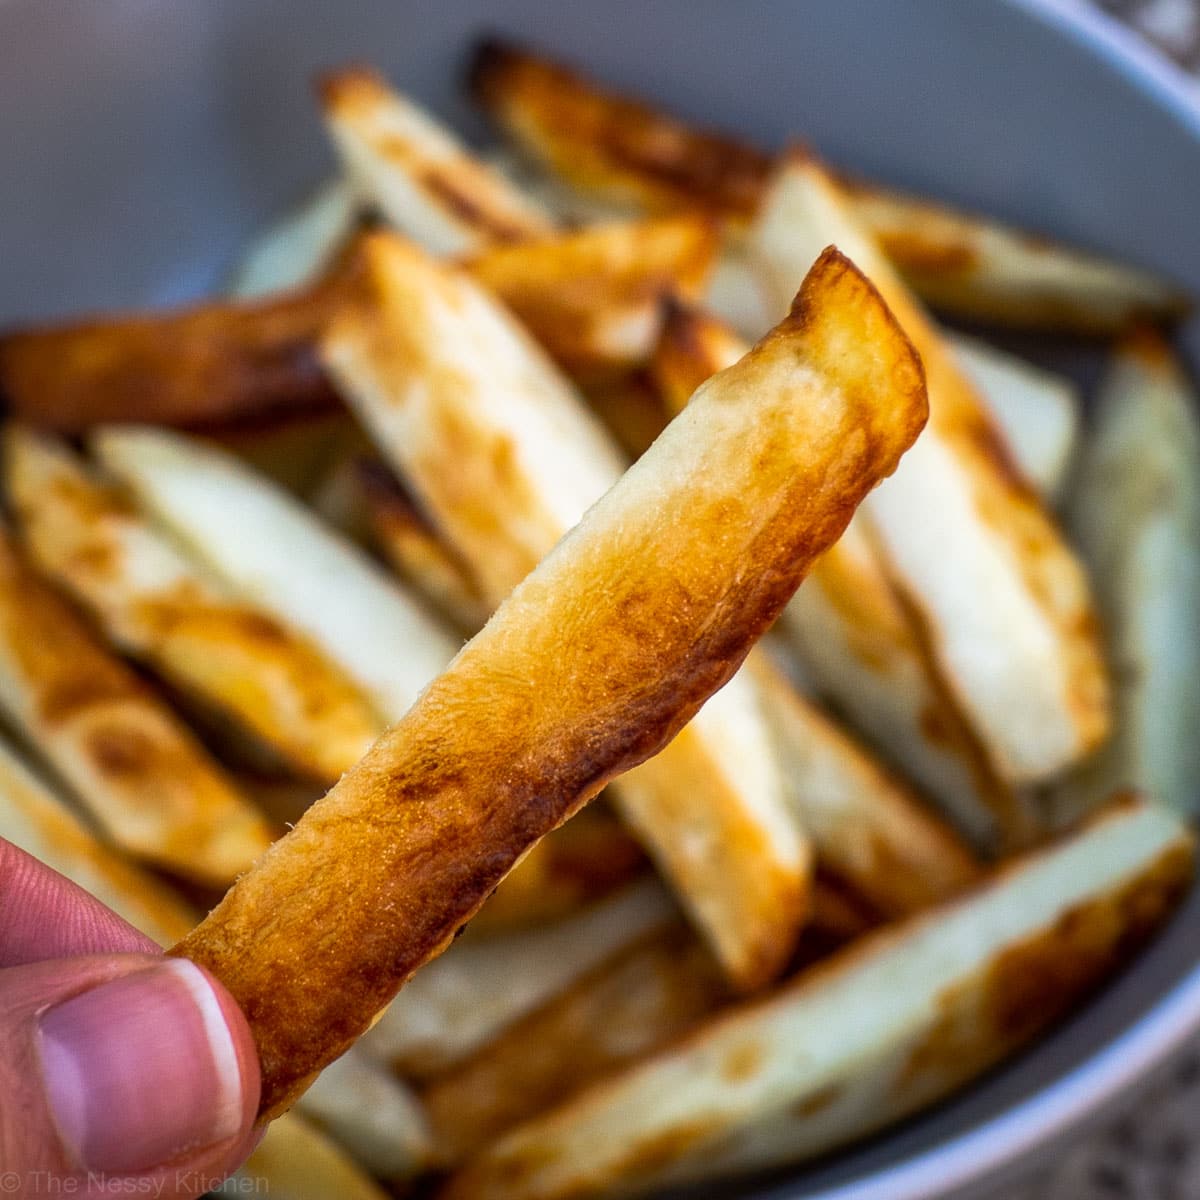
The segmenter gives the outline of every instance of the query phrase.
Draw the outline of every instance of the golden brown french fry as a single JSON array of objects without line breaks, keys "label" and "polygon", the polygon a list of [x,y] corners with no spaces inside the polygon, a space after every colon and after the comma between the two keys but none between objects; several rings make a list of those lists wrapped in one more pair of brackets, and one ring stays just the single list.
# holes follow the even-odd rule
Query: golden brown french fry
[{"label": "golden brown french fry", "polygon": [[483,595],[469,568],[437,532],[385,465],[375,459],[358,462],[355,473],[368,523],[376,546],[401,578],[425,598],[438,611],[445,612],[458,627],[472,634],[482,627],[495,608]]},{"label": "golden brown french fry", "polygon": [[633,942],[574,983],[572,987],[514,1025],[447,1074],[432,1081],[421,1093],[432,1124],[436,1160],[441,1166],[457,1165],[518,1123],[552,1107],[620,1067],[641,1058],[680,1035],[732,997],[717,962],[686,926],[676,921]]},{"label": "golden brown french fry", "polygon": [[115,845],[136,857],[211,885],[224,886],[247,869],[273,839],[274,829],[235,788],[173,713],[131,670],[96,641],[83,621],[20,560],[8,534],[0,529],[0,710],[68,785]]},{"label": "golden brown french fry", "polygon": [[[921,364],[873,290],[848,260],[831,250],[811,272],[789,317],[736,366],[711,380],[683,414],[518,587],[402,720],[239,881],[203,924],[176,948],[222,978],[249,1018],[262,1063],[264,1114],[285,1109],[312,1075],[360,1035],[410,974],[443,949],[525,851],[619,774],[656,754],[735,673],[741,660],[790,597],[811,560],[836,539],[866,491],[894,468],[926,418]],[[325,349],[343,377],[393,324],[373,310],[350,313]],[[416,254],[392,237],[375,235],[365,249],[389,267]],[[760,876],[771,875],[761,844],[751,845]],[[871,354],[845,353],[846,345],[871,345]],[[476,307],[476,291],[450,293]],[[504,362],[490,363],[503,381]]]},{"label": "golden brown french fry", "polygon": [[1092,571],[1100,601],[1113,671],[1116,714],[1113,736],[1097,754],[1053,789],[1052,799],[1057,821],[1067,824],[1102,801],[1106,789],[1139,785],[1184,816],[1194,816],[1200,803],[1200,640],[1196,636],[1200,599],[1200,429],[1197,424],[1196,391],[1169,345],[1150,329],[1133,331],[1121,342],[1097,400],[1092,429],[1084,444],[1068,501],[1068,526]]},{"label": "golden brown french fry", "polygon": [[1015,785],[1045,779],[1084,757],[1105,738],[1109,725],[1108,685],[1097,636],[1097,623],[1084,572],[1038,499],[1014,467],[999,432],[936,329],[846,207],[835,184],[816,160],[799,151],[784,158],[749,238],[776,306],[784,305],[787,288],[831,240],[845,246],[869,274],[920,353],[928,381],[931,421],[902,468],[865,507],[884,558],[940,671],[1002,777]]},{"label": "golden brown french fry", "polygon": [[845,881],[884,917],[907,915],[960,893],[978,879],[981,867],[959,837],[922,804],[914,794],[797,692],[783,673],[758,649],[746,663],[762,696],[762,706],[782,761],[787,797],[802,827],[812,839],[815,853],[823,868]]},{"label": "golden brown french fry", "polygon": [[508,932],[556,920],[595,902],[631,882],[647,865],[641,847],[601,802],[586,808],[540,841],[499,885],[471,924],[472,935]]},{"label": "golden brown french fry", "polygon": [[626,453],[632,458],[640,457],[662,430],[668,419],[659,391],[646,369],[640,369],[609,378],[581,381],[582,392],[589,405]]},{"label": "golden brown french fry", "polygon": [[1132,799],[1117,805],[1071,839],[1016,860],[965,898],[871,934],[764,997],[725,1011],[670,1048],[512,1130],[466,1165],[441,1193],[445,1200],[576,1200],[599,1194],[630,1194],[813,1158],[946,1096],[1042,1032],[1131,957],[1170,914],[1186,890],[1193,867],[1193,838],[1179,821],[1157,805]]},{"label": "golden brown french fry", "polygon": [[717,249],[717,228],[699,215],[686,214],[658,219],[599,225],[510,245],[494,246],[472,257],[467,265],[474,277],[504,302],[573,378],[586,379],[618,373],[649,361],[662,324],[662,297],[673,294],[692,300],[702,295]]},{"label": "golden brown french fry", "polygon": [[[524,153],[559,176],[571,189],[628,213],[664,213],[697,208],[739,229],[755,218],[773,167],[770,156],[729,136],[690,125],[639,100],[617,94],[568,67],[510,43],[489,39],[479,47],[468,76],[472,94],[488,115]],[[1138,316],[1173,317],[1191,308],[1180,288],[1148,273],[1012,229],[992,220],[857,180],[843,179],[847,203],[863,230],[875,239],[909,285],[930,304],[959,314],[1019,325],[1087,333],[1114,332]],[[731,270],[717,299],[733,294],[734,306],[721,310],[753,315],[756,305],[746,303],[744,277],[737,277],[736,245]]]},{"label": "golden brown french fry", "polygon": [[564,991],[599,964],[647,934],[680,920],[678,908],[656,877],[647,876],[580,911],[541,926],[507,932],[477,934],[473,926],[442,955],[415,976],[362,1038],[362,1049],[404,1075],[426,1080],[455,1067],[514,1023]]},{"label": "golden brown french fry", "polygon": [[[464,273],[393,237],[381,235],[364,242],[363,295],[329,332],[325,361],[379,447],[495,606],[504,598],[622,473],[622,456],[561,374],[495,300]],[[751,684],[736,678],[709,701],[697,718],[664,752],[623,777],[613,797],[623,818],[663,870],[735,979],[750,988],[783,969],[802,922],[809,872],[808,850],[785,809],[779,773]]]},{"label": "golden brown french fry", "polygon": [[45,781],[33,775],[6,741],[0,738],[0,836],[78,884],[159,945],[170,946],[191,929],[195,922],[189,908],[167,887],[104,844]]},{"label": "golden brown french fry", "polygon": [[454,133],[410,99],[391,89],[380,75],[369,68],[355,67],[323,75],[317,87],[323,114],[346,173],[360,196],[405,234],[440,256],[468,253],[497,242],[511,242],[552,232],[554,223],[537,205],[470,153]]},{"label": "golden brown french fry", "polygon": [[319,333],[338,304],[344,278],[337,270],[302,291],[251,301],[211,301],[190,308],[13,331],[0,336],[0,391],[11,415],[39,427],[76,434],[100,423],[131,421],[197,427],[333,408],[338,403],[314,352]]},{"label": "golden brown french fry", "polygon": [[383,726],[399,719],[421,691],[454,657],[461,641],[407,594],[378,564],[265,477],[208,442],[186,434],[143,426],[122,426],[97,429],[89,442],[99,462],[200,562],[213,571],[236,596],[279,624],[304,636],[370,700]]},{"label": "golden brown french fry", "polygon": [[[1027,845],[1041,832],[1043,823],[1033,799],[1002,783],[943,681],[875,550],[868,516],[859,511],[839,541],[818,562],[781,617],[780,626],[815,685],[892,762],[898,765],[942,808],[977,847],[991,853]],[[722,322],[698,309],[673,305],[651,367],[668,411],[679,412],[699,383],[739,358],[746,345]]]},{"label": "golden brown french fry", "polygon": [[187,694],[200,698],[272,747],[299,771],[327,780],[335,779],[365,752],[383,726],[359,691],[312,643],[252,606],[240,601],[133,508],[125,495],[97,476],[64,445],[20,427],[9,428],[5,444],[7,488],[23,538],[37,565],[90,611],[112,643],[147,663]]}]

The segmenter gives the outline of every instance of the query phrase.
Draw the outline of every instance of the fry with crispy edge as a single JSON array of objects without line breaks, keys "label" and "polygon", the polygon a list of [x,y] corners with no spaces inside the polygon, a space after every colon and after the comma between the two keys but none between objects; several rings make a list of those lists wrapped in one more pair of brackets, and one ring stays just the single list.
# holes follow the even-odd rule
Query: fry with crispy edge
[{"label": "fry with crispy edge", "polygon": [[[773,163],[768,155],[729,136],[692,126],[641,101],[610,91],[567,66],[494,38],[480,44],[468,75],[471,93],[491,119],[515,145],[574,189],[629,214],[700,209],[738,229],[753,220],[768,185]],[[857,180],[846,180],[846,199],[856,221],[874,239],[911,287],[929,303],[953,313],[1016,325],[1095,334],[1117,331],[1138,316],[1177,316],[1191,307],[1182,290],[1150,274],[1004,226],[998,222]],[[747,281],[738,278],[735,287],[744,292]]]},{"label": "fry with crispy edge", "polygon": [[993,421],[938,332],[843,203],[838,189],[817,161],[801,151],[785,156],[748,238],[778,307],[824,245],[836,239],[866,269],[922,356],[931,407],[928,426],[899,471],[865,506],[883,558],[944,680],[980,738],[997,773],[1013,784],[1037,782],[1082,759],[1106,737],[1110,720],[1108,688],[1093,605],[1083,570],[1040,502],[1018,472]]},{"label": "fry with crispy edge", "polygon": [[[1029,844],[1041,830],[1042,822],[1033,803],[1000,780],[943,682],[879,559],[870,533],[870,520],[863,511],[856,513],[839,542],[823,555],[784,612],[779,624],[816,686],[892,762],[905,771],[979,848],[990,853]],[[680,412],[697,385],[744,354],[745,344],[727,325],[701,310],[673,304],[650,368],[668,412]]]},{"label": "fry with crispy edge", "polygon": [[98,476],[64,445],[20,427],[9,427],[5,442],[5,481],[23,539],[35,563],[88,610],[114,644],[145,662],[190,696],[198,697],[269,745],[299,772],[332,781],[359,759],[383,727],[363,695],[312,642],[236,597],[130,505],[126,495]]},{"label": "fry with crispy edge", "polygon": [[319,100],[326,123],[347,175],[360,195],[370,201],[391,224],[438,256],[470,253],[492,243],[517,241],[550,233],[555,223],[536,204],[470,153],[453,132],[405,96],[391,89],[378,73],[364,66],[327,73],[318,83]]},{"label": "fry with crispy edge", "polygon": [[[496,606],[621,475],[623,457],[562,374],[504,309],[466,273],[432,258],[391,234],[363,240],[362,295],[329,331],[325,359],[355,411],[450,546],[467,564],[489,602]],[[651,853],[735,980],[747,988],[763,984],[783,968],[803,920],[810,867],[808,847],[786,810],[778,768],[751,684],[735,676],[666,750],[623,778],[612,796],[623,818]]]},{"label": "fry with crispy edge", "polygon": [[316,518],[310,510],[248,466],[210,443],[188,435],[149,427],[121,426],[98,429],[89,442],[97,460],[134,496],[139,505],[240,598],[285,627],[300,631],[368,697],[383,723],[398,721],[420,692],[453,659],[461,640],[418,604],[366,554]]},{"label": "fry with crispy edge", "polygon": [[1200,799],[1200,645],[1196,621],[1200,608],[1200,427],[1197,422],[1197,397],[1182,364],[1162,337],[1150,329],[1133,330],[1120,344],[1097,399],[1092,430],[1084,443],[1067,504],[1067,525],[1092,571],[1104,621],[1113,671],[1116,715],[1113,736],[1096,755],[1051,791],[1058,821],[1066,824],[1094,806],[1114,787],[1143,786],[1184,816],[1195,816]]},{"label": "fry with crispy edge", "polygon": [[869,935],[763,998],[726,1011],[668,1050],[592,1088],[502,1137],[449,1181],[442,1200],[546,1200],[632,1194],[811,1158],[890,1123],[948,1094],[1039,1034],[1129,959],[1170,914],[1186,890],[1193,867],[1193,838],[1174,816],[1153,803],[1131,799],[1113,806],[1071,839],[1015,860],[966,897]]},{"label": "fry with crispy edge", "polygon": [[[872,288],[847,259],[831,249],[814,268],[787,319],[738,364],[705,384],[701,394],[518,587],[402,720],[233,887],[207,920],[176,948],[221,977],[248,1017],[261,1056],[265,1116],[286,1109],[316,1072],[359,1036],[414,970],[440,953],[522,855],[615,777],[660,751],[735,672],[754,641],[777,616],[813,559],[837,538],[865,493],[894,468],[927,417],[920,362]],[[371,242],[380,254],[411,253],[390,238]]]},{"label": "fry with crispy edge", "polygon": [[78,616],[20,560],[7,532],[0,530],[0,709],[68,785],[115,845],[134,856],[213,886],[226,886],[253,863],[274,839],[274,829],[238,791],[166,704],[121,661],[102,646]]},{"label": "fry with crispy edge", "polygon": [[315,353],[318,335],[339,302],[344,276],[337,270],[302,290],[252,301],[212,301],[164,313],[136,314],[9,332],[0,337],[0,396],[7,402],[9,414],[43,428],[71,434],[101,423],[128,421],[198,427],[331,408],[338,403]]}]

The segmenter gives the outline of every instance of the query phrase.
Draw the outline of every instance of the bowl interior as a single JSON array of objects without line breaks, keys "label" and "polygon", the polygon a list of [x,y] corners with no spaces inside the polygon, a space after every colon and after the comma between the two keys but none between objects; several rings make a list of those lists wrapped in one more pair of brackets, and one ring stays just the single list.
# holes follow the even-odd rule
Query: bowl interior
[{"label": "bowl interior", "polygon": [[[404,0],[264,0],[175,5],[143,0],[8,0],[0,8],[0,142],[6,152],[0,187],[0,323],[92,309],[180,300],[216,288],[247,237],[332,167],[309,89],[315,71],[353,59],[369,61],[473,135],[484,132],[456,90],[459,68],[473,37],[492,29],[527,38],[692,116],[776,145],[798,134],[846,166],[971,205],[1165,271],[1200,294],[1200,123],[1172,90],[1098,35],[1086,38],[1038,6],[1013,0],[805,0],[754,0],[733,6],[716,0],[619,0],[567,6],[556,0]],[[1126,1064],[1200,1020],[1200,989],[1179,990],[1191,971],[1200,921],[1200,894],[1137,966],[1036,1050],[937,1111],[827,1163],[750,1185],[750,1190],[879,1200],[929,1194],[957,1176],[951,1144],[1005,1115],[1009,1134],[1040,1136],[1067,1110],[1066,1086],[1087,1065],[1097,1093],[1123,1069],[1112,1047],[1125,1036]],[[1037,1111],[1019,1107],[1038,1095],[1063,1099]]]}]

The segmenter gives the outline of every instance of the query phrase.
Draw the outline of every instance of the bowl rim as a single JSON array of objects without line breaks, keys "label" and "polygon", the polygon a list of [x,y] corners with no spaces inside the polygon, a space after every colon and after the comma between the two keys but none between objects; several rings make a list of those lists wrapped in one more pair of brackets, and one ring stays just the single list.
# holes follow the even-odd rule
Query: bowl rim
[{"label": "bowl rim", "polygon": [[[1123,1092],[1139,1082],[1200,1029],[1200,967],[1200,962],[1124,1031],[1088,1059],[1032,1095],[964,1133],[953,1136],[893,1166],[881,1168],[867,1177],[804,1194],[805,1200],[930,1200],[989,1182],[1000,1182],[1001,1174],[1031,1160],[1038,1151],[1103,1114]],[[1183,69],[1112,17],[1077,0],[1001,0],[1027,18],[1055,30],[1150,97],[1200,144],[1200,87]],[[799,1195],[794,1182],[772,1190],[773,1196]]]}]

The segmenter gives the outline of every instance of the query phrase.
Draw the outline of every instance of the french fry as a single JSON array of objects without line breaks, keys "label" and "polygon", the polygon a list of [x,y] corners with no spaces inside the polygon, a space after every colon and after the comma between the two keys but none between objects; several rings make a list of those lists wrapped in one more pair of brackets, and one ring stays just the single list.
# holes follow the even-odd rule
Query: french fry
[{"label": "french fry", "polygon": [[[465,561],[490,604],[497,605],[621,475],[622,456],[566,381],[501,307],[466,274],[431,259],[405,242],[380,235],[364,242],[363,296],[330,331],[324,357],[354,410],[455,553]],[[802,921],[809,869],[807,849],[786,812],[779,775],[752,686],[736,678],[707,704],[695,722],[661,754],[624,777],[613,797],[623,818],[663,869],[733,977],[747,987],[760,985],[783,968]]]},{"label": "french fry", "polygon": [[885,917],[907,915],[964,891],[979,877],[979,864],[957,835],[923,806],[909,790],[801,696],[762,651],[755,651],[746,664],[762,696],[762,706],[783,765],[786,793],[800,823],[811,838],[821,867],[844,880]]},{"label": "french fry", "polygon": [[668,418],[657,388],[645,368],[608,378],[581,381],[582,392],[591,408],[630,458],[635,459],[645,452],[667,423]]},{"label": "french fry", "polygon": [[541,840],[501,882],[471,924],[472,935],[497,933],[527,928],[565,917],[631,883],[647,864],[638,842],[632,837],[602,803],[593,804]]},{"label": "french fry", "polygon": [[25,543],[37,565],[85,607],[116,646],[147,663],[186,693],[200,698],[269,745],[300,772],[328,780],[338,778],[370,745],[383,726],[356,687],[311,643],[252,606],[238,600],[131,506],[125,495],[93,473],[64,446],[26,429],[11,427],[5,441],[7,490]]},{"label": "french fry", "polygon": [[160,945],[171,945],[190,930],[195,922],[189,909],[171,890],[105,845],[52,788],[28,769],[5,740],[0,740],[0,836],[70,879]]},{"label": "french fry", "polygon": [[460,641],[418,605],[359,549],[326,527],[304,506],[232,456],[196,438],[166,430],[126,426],[100,429],[90,439],[94,455],[140,504],[241,599],[286,628],[299,631],[370,700],[383,725],[399,720],[421,691],[455,657]]},{"label": "french fry", "polygon": [[[643,102],[612,92],[568,67],[505,42],[490,39],[479,46],[468,77],[472,94],[491,119],[519,149],[587,198],[632,214],[700,209],[738,231],[753,220],[768,186],[773,164],[768,155],[729,136],[694,127]],[[1191,306],[1179,288],[1148,273],[1018,231],[994,221],[857,180],[842,179],[846,201],[855,221],[874,239],[917,294],[936,307],[962,315],[1018,325],[1092,334],[1117,331],[1137,316],[1175,317]],[[721,312],[745,311],[746,292],[730,291],[738,306]]]},{"label": "french fry", "polygon": [[404,1075],[419,1079],[438,1075],[464,1060],[510,1025],[559,994],[606,959],[645,935],[679,921],[678,909],[659,882],[648,877],[587,908],[544,926],[484,937],[472,930],[413,978],[361,1040],[362,1049]]},{"label": "french fry", "polygon": [[234,1197],[267,1193],[275,1200],[326,1200],[334,1195],[340,1200],[387,1200],[389,1193],[355,1165],[333,1142],[297,1113],[289,1112],[271,1123],[262,1140],[239,1171],[214,1191],[214,1195]]},{"label": "french fry", "polygon": [[383,78],[369,68],[355,67],[328,74],[321,79],[318,89],[322,112],[346,174],[358,192],[393,225],[437,255],[454,255],[472,252],[496,242],[516,241],[553,232],[553,220],[497,173],[469,153],[454,133],[409,99],[389,88]]},{"label": "french fry", "polygon": [[167,706],[126,666],[104,648],[78,616],[20,560],[8,534],[0,530],[0,710],[61,777],[115,845],[138,858],[211,885],[224,886],[249,867],[274,839],[272,827],[240,794]]},{"label": "french fry", "polygon": [[1058,822],[1070,822],[1102,799],[1101,789],[1136,783],[1183,815],[1195,815],[1200,798],[1200,748],[1196,736],[1200,715],[1200,647],[1195,620],[1200,609],[1200,430],[1197,426],[1195,391],[1170,347],[1153,331],[1142,328],[1123,339],[1098,397],[1091,436],[1085,440],[1068,502],[1068,526],[1091,569],[1098,592],[1113,672],[1116,714],[1113,736],[1095,757],[1051,792]]},{"label": "french fry", "polygon": [[473,256],[466,265],[477,280],[503,300],[569,375],[581,380],[617,374],[648,361],[661,329],[663,296],[673,294],[689,299],[700,298],[713,265],[717,246],[717,228],[700,216],[684,214],[672,217],[595,226],[509,245],[496,245]]},{"label": "french fry", "polygon": [[242,257],[228,284],[228,294],[234,298],[251,299],[306,286],[319,277],[331,266],[354,234],[360,222],[363,206],[357,191],[348,180],[336,176],[321,184],[310,196],[256,237]]},{"label": "french fry", "polygon": [[74,435],[99,424],[125,421],[199,427],[335,408],[337,400],[314,353],[318,334],[338,305],[344,278],[337,270],[304,290],[252,301],[221,300],[163,313],[139,314],[9,332],[0,337],[0,392],[11,416],[45,429]]},{"label": "french fry", "polygon": [[441,1165],[457,1165],[516,1124],[552,1107],[616,1069],[638,1059],[685,1032],[731,997],[723,974],[709,952],[682,923],[672,922],[635,940],[487,1044],[447,1074],[433,1080],[421,1094],[432,1124],[436,1161]]},{"label": "french fry", "polygon": [[1077,388],[1070,380],[1046,371],[976,339],[952,333],[946,337],[960,365],[993,416],[1021,473],[1047,500],[1054,501],[1062,491],[1079,433],[1080,400]]},{"label": "french fry", "polygon": [[1016,860],[967,897],[872,934],[800,975],[774,993],[724,1012],[676,1045],[509,1132],[463,1168],[441,1193],[443,1200],[544,1200],[634,1193],[809,1159],[882,1127],[945,1096],[1039,1034],[1127,961],[1170,914],[1191,880],[1193,839],[1177,819],[1156,805],[1132,799],[1113,807],[1073,838]]},{"label": "french fry", "polygon": [[[779,625],[815,685],[890,759],[919,784],[976,846],[990,853],[1030,844],[1042,830],[1043,821],[1032,799],[1001,782],[942,680],[878,557],[866,513],[857,512],[839,542],[816,563],[807,581],[786,608]],[[700,383],[744,354],[745,344],[722,322],[692,307],[673,305],[650,367],[668,412],[680,412]]]},{"label": "french fry", "polygon": [[784,160],[749,237],[765,281],[781,307],[787,288],[830,240],[846,246],[867,271],[921,355],[929,387],[930,423],[901,470],[865,505],[884,558],[945,680],[1003,779],[1015,785],[1047,778],[1081,759],[1102,742],[1109,729],[1108,689],[1091,598],[1082,568],[1015,467],[994,424],[940,336],[867,235],[856,226],[834,183],[814,159],[797,151]]},{"label": "french fry", "polygon": [[[263,1114],[284,1110],[318,1069],[342,1053],[417,969],[440,952],[523,854],[616,776],[659,752],[735,672],[752,645],[789,599],[812,560],[837,538],[865,492],[894,468],[926,419],[920,364],[882,302],[850,262],[831,250],[811,272],[788,318],[737,365],[716,378],[518,587],[399,723],[236,884],[204,923],[176,948],[222,978],[249,1018],[263,1065]],[[375,321],[351,312],[326,349],[342,375],[381,331]],[[416,254],[389,236],[375,236],[366,249],[390,262]],[[768,844],[752,844],[757,884],[772,873]],[[448,276],[438,285],[473,307],[483,302]],[[494,378],[503,382],[506,363],[492,361]],[[846,353],[845,346],[871,345],[871,354]]]}]

